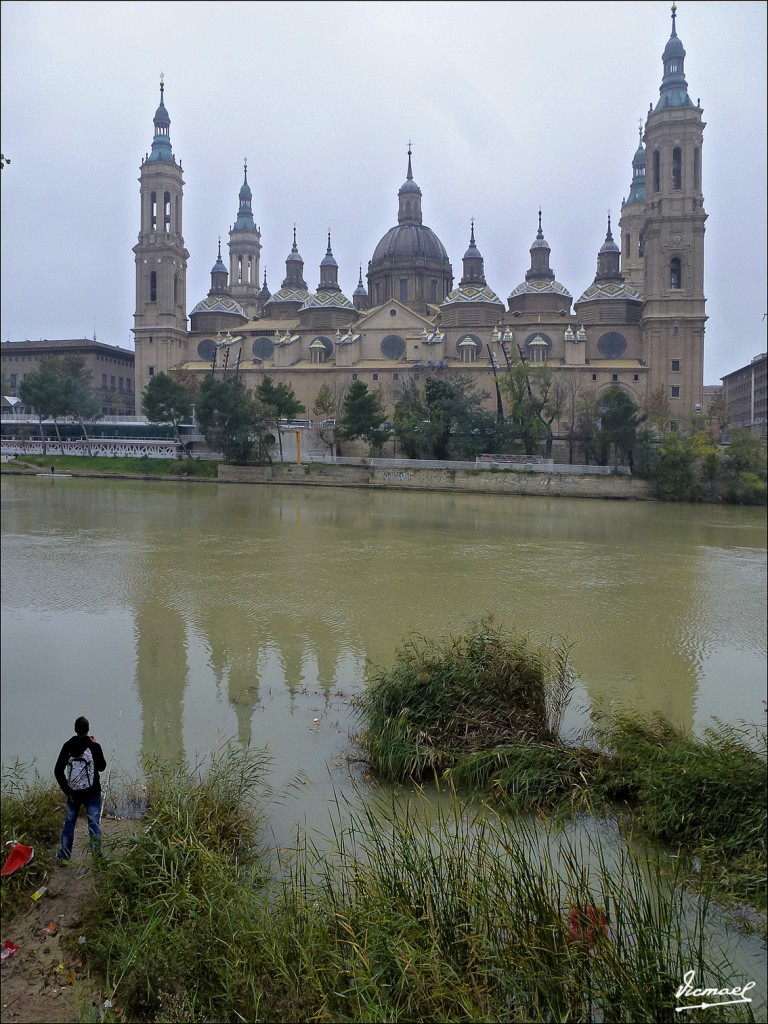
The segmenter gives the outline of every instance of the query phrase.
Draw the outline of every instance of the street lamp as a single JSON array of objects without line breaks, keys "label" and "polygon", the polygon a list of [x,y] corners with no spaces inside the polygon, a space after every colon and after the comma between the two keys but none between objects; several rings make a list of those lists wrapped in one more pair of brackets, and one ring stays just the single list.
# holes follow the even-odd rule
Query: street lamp
[{"label": "street lamp", "polygon": [[[229,331],[226,336],[214,342],[214,353],[212,365],[212,373],[215,369],[219,350],[223,348],[224,354],[222,367],[223,371],[223,377],[226,377],[226,373],[229,361],[229,357],[232,345],[243,340],[241,336],[236,337],[232,337]],[[235,369],[239,368],[240,359],[238,354],[238,358]]]},{"label": "street lamp", "polygon": [[514,343],[514,331],[502,322],[495,327],[491,335],[491,340],[500,346],[504,355],[508,370],[511,369],[510,360],[507,345]]}]

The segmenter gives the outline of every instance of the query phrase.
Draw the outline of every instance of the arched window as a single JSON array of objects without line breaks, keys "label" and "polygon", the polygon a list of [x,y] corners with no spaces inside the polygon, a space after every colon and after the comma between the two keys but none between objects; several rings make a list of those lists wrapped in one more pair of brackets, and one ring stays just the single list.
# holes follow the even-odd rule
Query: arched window
[{"label": "arched window", "polygon": [[[482,341],[476,334],[467,334],[460,337],[456,344],[456,350],[462,361],[475,361],[475,358],[481,354],[484,346]],[[469,357],[467,354],[469,349],[473,350]]]},{"label": "arched window", "polygon": [[527,336],[524,347],[527,352],[528,358],[531,363],[543,363],[547,361],[549,353],[553,347],[553,343],[551,339],[547,334],[539,333]]},{"label": "arched window", "polygon": [[624,237],[624,258],[630,258],[631,254],[631,235],[628,231]]},{"label": "arched window", "polygon": [[249,254],[247,264],[247,283],[252,284],[254,280],[253,271],[253,258]]},{"label": "arched window", "polygon": [[243,277],[243,265],[242,256],[238,256],[237,265],[237,283],[242,285]]},{"label": "arched window", "polygon": [[682,151],[680,147],[673,148],[672,171],[672,186],[673,190],[680,190],[682,187]]},{"label": "arched window", "polygon": [[157,275],[155,271],[150,271],[150,301],[155,302],[157,301]]},{"label": "arched window", "polygon": [[660,154],[657,149],[653,154],[653,192],[660,192],[660,181],[661,177],[660,172]]},{"label": "arched window", "polygon": [[171,229],[171,199],[170,192],[164,192],[164,229],[165,233],[170,233]]},{"label": "arched window", "polygon": [[701,189],[701,156],[700,151],[697,147],[694,151],[694,162],[693,166],[694,170],[694,180],[693,185],[695,190],[700,191]]},{"label": "arched window", "polygon": [[673,289],[682,289],[682,271],[680,258],[676,257],[671,260],[670,269],[670,287]]},{"label": "arched window", "polygon": [[179,280],[178,275],[174,275],[174,284],[173,288],[174,298],[174,304],[175,306],[179,305]]},{"label": "arched window", "polygon": [[157,199],[156,194],[154,191],[150,193],[150,231],[156,231],[157,223]]}]

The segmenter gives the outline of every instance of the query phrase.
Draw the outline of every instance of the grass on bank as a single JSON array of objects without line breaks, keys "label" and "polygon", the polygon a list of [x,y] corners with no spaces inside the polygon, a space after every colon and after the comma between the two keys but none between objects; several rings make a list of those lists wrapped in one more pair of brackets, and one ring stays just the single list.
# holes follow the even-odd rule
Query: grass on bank
[{"label": "grass on bank", "polygon": [[[299,834],[295,848],[274,858],[264,844],[264,798],[269,765],[263,753],[228,747],[204,771],[156,761],[147,772],[147,810],[133,833],[111,846],[94,877],[96,896],[83,924],[89,970],[104,979],[104,1021],[496,1022],[572,1020],[673,1021],[684,972],[691,969],[710,986],[732,986],[742,973],[722,951],[707,896],[692,898],[650,857],[640,857],[609,838],[578,841],[525,820],[504,820],[489,809],[470,814],[457,799],[435,806],[428,798],[366,800],[361,808],[340,806],[331,836],[318,841]],[[686,1020],[752,1020],[750,1006],[726,1006],[712,1011],[686,1013]]]},{"label": "grass on bank", "polygon": [[35,856],[24,869],[2,879],[2,919],[7,920],[29,903],[30,893],[45,883],[49,867],[47,854],[53,847],[54,853],[58,846],[63,820],[63,798],[60,788],[49,779],[44,779],[27,764],[16,762],[9,766],[3,766],[0,806],[0,829],[2,836],[0,855],[4,861],[10,849],[6,844],[16,840],[34,848]]},{"label": "grass on bank", "polygon": [[630,830],[683,854],[693,879],[714,878],[719,893],[766,911],[766,834],[768,827],[768,779],[765,728],[716,725],[697,738],[661,719],[647,720],[627,712],[602,719],[580,745],[566,746],[558,736],[559,719],[570,695],[572,676],[564,643],[550,650],[486,621],[459,635],[436,641],[413,638],[397,651],[392,668],[374,668],[356,706],[363,726],[358,740],[374,774],[392,783],[420,781],[430,776],[489,799],[504,810],[519,813],[541,812],[563,818],[582,811],[600,816],[619,814]]},{"label": "grass on bank", "polygon": [[102,456],[18,455],[9,466],[25,467],[49,473],[52,466],[58,474],[63,472],[81,475],[111,473],[144,477],[168,476],[186,478],[216,479],[218,467],[217,461],[206,460],[166,458],[158,459],[143,456],[138,458],[115,456]]}]

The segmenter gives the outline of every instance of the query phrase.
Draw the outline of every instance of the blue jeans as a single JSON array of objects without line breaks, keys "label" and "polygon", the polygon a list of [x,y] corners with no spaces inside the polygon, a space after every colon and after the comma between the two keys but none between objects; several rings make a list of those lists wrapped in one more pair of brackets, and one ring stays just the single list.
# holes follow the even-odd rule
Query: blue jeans
[{"label": "blue jeans", "polygon": [[81,806],[85,807],[87,816],[89,837],[91,849],[94,854],[100,853],[101,830],[100,828],[101,794],[97,793],[85,799],[69,796],[67,802],[65,819],[61,837],[60,849],[57,855],[59,859],[69,860],[71,856],[76,823]]}]

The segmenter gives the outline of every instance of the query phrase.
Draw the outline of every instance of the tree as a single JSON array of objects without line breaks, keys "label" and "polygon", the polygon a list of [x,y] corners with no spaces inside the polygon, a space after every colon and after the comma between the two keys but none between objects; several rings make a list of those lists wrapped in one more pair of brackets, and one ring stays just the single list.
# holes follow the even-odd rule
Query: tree
[{"label": "tree", "polygon": [[66,408],[63,377],[60,368],[55,360],[49,359],[41,362],[40,368],[26,375],[19,386],[19,396],[24,403],[34,408],[38,415],[41,435],[43,455],[47,455],[47,445],[43,422],[44,418],[53,418],[60,449],[64,453],[58,423],[58,417],[65,414]]},{"label": "tree", "polygon": [[268,458],[268,433],[273,416],[273,410],[267,409],[256,397],[254,393],[248,391],[238,377],[224,379],[216,378],[209,373],[201,382],[197,407],[197,420],[209,446],[222,451],[225,461],[238,465],[244,465],[252,461],[255,452],[259,459]]},{"label": "tree", "polygon": [[335,418],[335,414],[337,410],[336,401],[327,383],[325,381],[319,389],[313,407],[313,415],[325,418]]},{"label": "tree", "polygon": [[508,419],[499,419],[496,413],[483,409],[477,409],[457,421],[451,440],[451,451],[457,458],[473,460],[483,453],[503,453],[512,449],[516,438],[514,424]]},{"label": "tree", "polygon": [[335,426],[322,427],[325,419],[336,419],[337,405],[336,398],[328,385],[325,381],[318,391],[313,408],[313,415],[321,420],[318,430],[318,435],[323,443],[333,452],[335,448]]},{"label": "tree", "polygon": [[721,477],[721,487],[724,500],[738,504],[764,504],[766,500],[768,475],[766,447],[764,440],[746,430],[733,430],[730,443],[722,456]]},{"label": "tree", "polygon": [[692,501],[694,482],[694,461],[690,447],[681,435],[673,431],[664,435],[659,444],[658,459],[655,472],[656,494],[659,499],[674,501]]},{"label": "tree", "polygon": [[586,389],[578,396],[576,404],[576,417],[574,427],[574,439],[581,448],[585,464],[589,465],[591,461],[597,461],[595,441],[598,429],[599,409],[598,411],[599,400],[596,391],[591,387]]},{"label": "tree", "polygon": [[620,388],[613,387],[607,390],[598,400],[599,427],[596,438],[596,445],[598,452],[598,460],[601,465],[608,465],[612,455],[614,466],[626,462],[632,467],[638,427],[646,418],[628,394]]},{"label": "tree", "polygon": [[544,366],[532,366],[524,361],[512,365],[508,373],[501,378],[500,385],[508,400],[508,416],[515,425],[517,434],[527,455],[542,454],[542,443],[546,457],[551,457],[553,441],[552,423],[561,413],[566,398],[564,389],[556,386],[551,368]]},{"label": "tree", "polygon": [[[483,418],[483,401],[488,397],[487,393],[476,393],[473,381],[465,377],[457,377],[450,380],[432,378],[427,380],[425,386],[425,399],[428,411],[427,422],[423,425],[425,438],[435,459],[449,459],[452,453],[452,442],[460,430],[465,441],[474,426],[480,429],[479,423]],[[483,430],[487,430],[487,424],[483,422]]]},{"label": "tree", "polygon": [[645,418],[652,426],[660,437],[669,430],[670,417],[669,403],[665,387],[661,386],[649,393],[646,397],[642,407]]},{"label": "tree", "polygon": [[88,452],[92,454],[91,444],[86,426],[86,421],[98,418],[101,414],[101,405],[91,386],[91,374],[85,367],[85,361],[81,356],[69,355],[63,358],[61,365],[64,382],[64,405],[66,412],[72,415],[80,425]]},{"label": "tree", "polygon": [[415,381],[407,380],[403,385],[400,396],[394,406],[393,425],[395,436],[404,455],[412,460],[424,456],[426,439],[421,429],[429,417],[429,410]]},{"label": "tree", "polygon": [[337,432],[340,437],[350,440],[361,437],[369,444],[371,452],[380,449],[387,437],[387,432],[381,429],[385,417],[379,393],[370,393],[367,385],[361,381],[353,381],[344,399],[341,419],[337,422]]},{"label": "tree", "polygon": [[305,406],[298,401],[292,387],[284,383],[274,385],[270,376],[264,376],[256,389],[256,395],[258,399],[265,408],[272,411],[272,416],[278,437],[281,463],[283,459],[282,436],[280,429],[280,419],[292,420],[300,413],[305,411]]},{"label": "tree", "polygon": [[567,432],[569,443],[569,463],[574,464],[574,454],[577,437],[577,425],[579,406],[579,400],[585,385],[584,375],[580,373],[574,372],[565,375],[562,384],[563,399],[562,404],[562,411],[567,417]]},{"label": "tree", "polygon": [[189,448],[182,443],[178,427],[181,422],[190,418],[192,413],[192,402],[186,389],[181,383],[164,373],[158,373],[152,377],[142,394],[142,408],[144,413],[151,422],[160,423],[171,423],[181,451],[186,451],[188,458],[192,458]]}]

